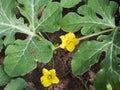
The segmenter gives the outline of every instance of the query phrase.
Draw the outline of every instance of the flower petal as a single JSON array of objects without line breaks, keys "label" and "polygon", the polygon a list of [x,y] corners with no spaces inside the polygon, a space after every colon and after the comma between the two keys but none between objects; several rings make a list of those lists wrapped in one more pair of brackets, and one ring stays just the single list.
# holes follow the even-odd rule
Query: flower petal
[{"label": "flower petal", "polygon": [[79,39],[75,38],[73,41],[73,42],[76,46],[79,42]]},{"label": "flower petal", "polygon": [[50,74],[48,70],[45,68],[43,68],[42,71],[43,75],[49,75]]},{"label": "flower petal", "polygon": [[49,71],[52,76],[56,76],[56,73],[55,69],[53,69],[49,70]]},{"label": "flower petal", "polygon": [[73,43],[71,43],[67,45],[66,48],[69,52],[72,52],[74,50],[75,46]]},{"label": "flower petal", "polygon": [[43,76],[40,78],[41,84],[45,87],[47,87],[51,85],[52,84],[47,78],[47,76]]},{"label": "flower petal", "polygon": [[60,39],[62,40],[62,42],[66,40],[65,36],[63,35],[61,37],[60,35]]},{"label": "flower petal", "polygon": [[63,43],[62,44],[61,43],[59,47],[63,49],[67,46],[65,45],[67,44]]},{"label": "flower petal", "polygon": [[44,87],[49,87],[52,83],[46,80],[46,81],[41,82]]},{"label": "flower petal", "polygon": [[41,82],[46,81],[47,77],[46,76],[42,76],[40,79]]},{"label": "flower petal", "polygon": [[54,78],[50,81],[54,84],[58,84],[60,82],[58,77],[54,76]]},{"label": "flower petal", "polygon": [[61,36],[60,37],[60,38],[62,42],[63,43],[59,46],[64,49],[66,45],[66,39],[64,35],[63,35]]},{"label": "flower petal", "polygon": [[68,33],[64,36],[68,38],[70,39],[75,38],[75,34],[71,32]]}]

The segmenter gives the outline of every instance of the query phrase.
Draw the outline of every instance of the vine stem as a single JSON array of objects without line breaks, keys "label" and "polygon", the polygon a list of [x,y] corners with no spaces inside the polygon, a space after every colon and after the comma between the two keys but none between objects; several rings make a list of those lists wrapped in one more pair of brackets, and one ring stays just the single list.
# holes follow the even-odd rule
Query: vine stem
[{"label": "vine stem", "polygon": [[55,67],[55,62],[53,57],[52,59],[52,65],[54,69]]},{"label": "vine stem", "polygon": [[79,38],[79,40],[82,40],[95,36],[105,33],[112,31],[114,29],[110,29],[108,30],[102,31],[98,33],[96,33],[86,36]]},{"label": "vine stem", "polygon": [[59,48],[60,46],[55,47],[54,45],[53,50],[53,51]]},{"label": "vine stem", "polygon": [[41,36],[39,37],[43,37],[41,38],[45,39],[41,32],[37,33]]},{"label": "vine stem", "polygon": [[86,85],[86,83],[84,83],[83,79],[80,77],[75,76],[81,81],[81,82],[84,86],[86,90],[88,90],[88,89]]}]

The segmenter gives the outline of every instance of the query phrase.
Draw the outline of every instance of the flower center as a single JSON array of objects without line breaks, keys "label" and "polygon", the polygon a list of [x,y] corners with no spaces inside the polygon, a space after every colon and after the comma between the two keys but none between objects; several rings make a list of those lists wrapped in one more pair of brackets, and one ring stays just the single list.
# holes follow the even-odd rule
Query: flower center
[{"label": "flower center", "polygon": [[66,42],[67,44],[71,44],[72,42],[72,40],[67,40]]},{"label": "flower center", "polygon": [[48,77],[48,79],[52,79],[52,75],[48,75],[47,79]]}]

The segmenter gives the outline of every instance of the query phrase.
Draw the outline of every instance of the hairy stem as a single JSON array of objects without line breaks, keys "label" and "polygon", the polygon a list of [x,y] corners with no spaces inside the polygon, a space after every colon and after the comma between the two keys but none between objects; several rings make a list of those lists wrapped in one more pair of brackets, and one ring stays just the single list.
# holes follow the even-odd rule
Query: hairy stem
[{"label": "hairy stem", "polygon": [[41,38],[45,39],[41,32],[38,33]]},{"label": "hairy stem", "polygon": [[110,30],[105,30],[98,33],[96,33],[89,35],[79,38],[79,40],[82,40],[95,36],[109,32],[113,30],[114,29],[108,29]]},{"label": "hairy stem", "polygon": [[51,68],[55,68],[55,66],[54,57],[52,57],[52,65],[53,67]]}]

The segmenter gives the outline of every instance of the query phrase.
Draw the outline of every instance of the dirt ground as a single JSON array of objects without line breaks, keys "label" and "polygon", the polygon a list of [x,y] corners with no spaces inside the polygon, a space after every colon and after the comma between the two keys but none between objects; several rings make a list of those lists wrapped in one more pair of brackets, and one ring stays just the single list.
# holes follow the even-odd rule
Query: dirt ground
[{"label": "dirt ground", "polygon": [[[59,48],[55,54],[54,55],[55,64],[55,68],[57,72],[57,75],[60,79],[60,83],[56,85],[53,85],[47,88],[44,88],[41,84],[39,80],[40,76],[42,76],[42,72],[41,71],[43,67],[47,67],[45,68],[50,69],[52,68],[52,61],[46,64],[40,63],[38,63],[38,67],[33,71],[22,77],[23,78],[27,81],[28,85],[28,86],[37,88],[35,89],[38,90],[91,90],[91,88],[93,85],[93,81],[90,79],[93,78],[99,69],[101,60],[104,58],[104,52],[101,56],[100,60],[96,64],[92,66],[90,70],[82,75],[76,76],[71,73],[71,65],[70,67],[72,57],[75,52],[70,53],[67,51]],[[50,38],[50,40],[54,43],[60,43],[60,41],[59,36],[66,33],[61,30],[60,30],[54,33],[47,33]],[[85,4],[83,3],[79,3],[79,4],[72,8],[68,9],[63,9],[63,16],[67,13],[71,11],[72,11],[76,12],[77,6],[78,8],[81,4]],[[0,53],[0,66],[3,63],[5,55],[5,46],[2,51]],[[26,38],[26,35],[20,34],[18,33],[15,35],[16,39],[22,39]],[[116,25],[118,25],[118,21],[120,20],[120,15],[118,11],[115,16],[116,18]],[[77,37],[79,37],[81,36],[79,32],[76,32]],[[120,6],[120,0],[113,0],[119,3]],[[4,90],[4,86],[2,87],[0,87],[0,90]],[[58,0],[53,0],[56,1],[60,1]],[[91,39],[95,39],[95,36],[94,38]]]}]

